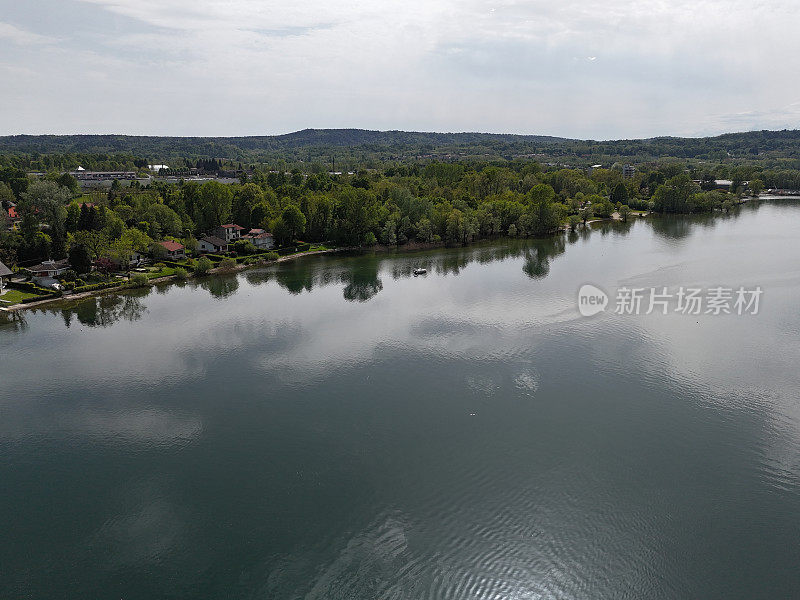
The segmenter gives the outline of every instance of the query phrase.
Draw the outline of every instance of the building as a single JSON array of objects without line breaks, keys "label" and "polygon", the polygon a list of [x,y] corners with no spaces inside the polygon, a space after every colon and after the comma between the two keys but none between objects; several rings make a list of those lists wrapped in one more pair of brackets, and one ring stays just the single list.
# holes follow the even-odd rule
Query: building
[{"label": "building", "polygon": [[211,235],[206,235],[199,239],[197,243],[197,250],[204,253],[215,253],[226,252],[228,248],[228,245],[226,241],[218,237]]},{"label": "building", "polygon": [[64,274],[71,268],[67,259],[64,259],[59,261],[49,260],[34,266],[27,268],[27,272],[28,270],[34,278],[39,277],[45,277],[54,278]]},{"label": "building", "polygon": [[244,231],[244,228],[235,224],[226,224],[216,228],[211,233],[211,234],[223,240],[228,244],[239,239]]},{"label": "building", "polygon": [[18,224],[21,220],[19,215],[15,206],[10,206],[7,211],[8,224],[10,228],[14,229],[14,226]]},{"label": "building", "polygon": [[636,172],[636,167],[632,165],[628,164],[627,164],[623,166],[623,177],[628,178],[632,178]]},{"label": "building", "polygon": [[3,291],[7,280],[9,280],[13,273],[7,266],[0,262],[0,295]]},{"label": "building", "polygon": [[185,249],[183,245],[179,243],[171,241],[163,241],[156,243],[160,246],[166,250],[166,255],[169,259],[176,260],[185,258]]},{"label": "building", "polygon": [[138,174],[134,171],[107,171],[99,172],[87,171],[79,167],[79,169],[70,173],[74,177],[79,181],[102,181],[125,180],[135,180]]},{"label": "building", "polygon": [[251,241],[257,249],[269,249],[274,247],[274,238],[272,234],[262,229],[251,229],[246,235],[242,235],[240,239]]},{"label": "building", "polygon": [[33,283],[42,287],[58,290],[62,288],[56,278],[64,274],[71,268],[67,258],[59,261],[49,260],[26,269],[31,273]]}]

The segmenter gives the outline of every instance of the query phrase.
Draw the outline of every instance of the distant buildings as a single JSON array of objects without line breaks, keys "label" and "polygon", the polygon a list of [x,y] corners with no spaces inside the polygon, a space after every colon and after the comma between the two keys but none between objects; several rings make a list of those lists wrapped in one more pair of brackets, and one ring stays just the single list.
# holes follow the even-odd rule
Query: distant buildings
[{"label": "distant buildings", "polygon": [[125,180],[133,180],[137,178],[137,171],[87,171],[80,166],[77,170],[69,173],[80,182],[83,181],[102,181]]},{"label": "distant buildings", "polygon": [[628,164],[627,164],[623,166],[623,177],[627,178],[631,178],[635,175],[636,171],[637,170],[635,166]]}]

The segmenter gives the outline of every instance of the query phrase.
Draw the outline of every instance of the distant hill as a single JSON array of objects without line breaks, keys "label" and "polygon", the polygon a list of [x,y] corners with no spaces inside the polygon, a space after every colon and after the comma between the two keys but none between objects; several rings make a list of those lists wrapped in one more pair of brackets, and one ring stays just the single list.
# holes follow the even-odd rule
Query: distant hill
[{"label": "distant hill", "polygon": [[120,154],[156,160],[168,160],[172,158],[220,158],[243,161],[296,160],[326,160],[331,156],[387,161],[414,158],[433,158],[448,160],[463,158],[504,159],[539,157],[573,157],[576,162],[603,161],[619,158],[642,161],[665,157],[721,159],[729,156],[747,158],[800,158],[800,131],[794,130],[735,133],[703,138],[658,137],[649,139],[604,141],[578,140],[545,136],[478,133],[436,133],[350,129],[307,129],[286,135],[235,137],[181,137],[102,135],[21,135],[0,137],[0,154],[103,154],[107,155]]}]

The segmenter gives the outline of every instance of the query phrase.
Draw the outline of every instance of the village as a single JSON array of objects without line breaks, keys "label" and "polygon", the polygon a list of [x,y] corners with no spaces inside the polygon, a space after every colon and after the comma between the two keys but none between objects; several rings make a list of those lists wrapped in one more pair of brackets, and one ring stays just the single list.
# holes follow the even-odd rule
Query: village
[{"label": "village", "polygon": [[[148,250],[134,250],[122,260],[119,256],[102,256],[90,263],[88,271],[71,263],[69,258],[57,260],[49,259],[36,264],[11,268],[0,261],[0,310],[16,306],[115,288],[138,287],[167,279],[185,279],[192,275],[202,275],[215,270],[233,270],[240,266],[276,261],[282,256],[328,250],[321,244],[309,244],[299,241],[290,247],[276,248],[273,234],[261,228],[246,228],[234,223],[228,223],[212,229],[194,241],[192,248],[173,240],[154,241]],[[14,228],[20,224],[13,206],[7,212],[9,225]]]}]

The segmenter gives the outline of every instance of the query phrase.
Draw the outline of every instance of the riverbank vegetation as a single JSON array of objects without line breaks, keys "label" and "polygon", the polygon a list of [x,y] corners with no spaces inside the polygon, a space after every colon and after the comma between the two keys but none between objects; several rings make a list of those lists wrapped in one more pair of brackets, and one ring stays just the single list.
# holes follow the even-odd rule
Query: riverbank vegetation
[{"label": "riverbank vegetation", "polygon": [[[534,161],[513,161],[500,164],[436,162],[390,165],[380,169],[333,175],[318,167],[307,173],[278,171],[256,168],[243,175],[241,183],[153,181],[150,185],[124,187],[116,181],[108,191],[81,191],[73,177],[56,174],[34,178],[15,168],[0,170],[0,194],[7,209],[13,203],[18,220],[12,229],[0,234],[1,260],[9,264],[67,257],[80,274],[107,259],[117,265],[126,265],[136,253],[160,252],[154,241],[172,240],[181,242],[191,253],[199,235],[230,221],[246,228],[262,228],[272,232],[279,247],[294,244],[299,240],[343,246],[400,245],[410,243],[458,245],[499,236],[524,237],[548,235],[565,226],[574,227],[593,218],[610,218],[615,212],[626,220],[633,210],[678,213],[730,210],[744,194],[758,191],[780,179],[776,174],[750,166],[691,169],[680,163],[645,165],[625,173],[621,165],[587,170],[544,166]],[[231,247],[237,255],[253,254],[252,243],[241,241]],[[732,178],[726,189],[718,189],[720,176]]]}]

